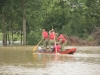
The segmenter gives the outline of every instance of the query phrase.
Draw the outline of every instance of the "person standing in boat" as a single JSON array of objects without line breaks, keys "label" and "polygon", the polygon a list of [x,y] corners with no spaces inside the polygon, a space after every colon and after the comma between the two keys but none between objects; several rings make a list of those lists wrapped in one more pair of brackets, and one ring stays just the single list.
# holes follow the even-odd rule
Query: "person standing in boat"
[{"label": "person standing in boat", "polygon": [[60,34],[58,37],[58,41],[61,46],[61,51],[64,51],[64,47],[66,46],[67,42],[67,40],[64,34]]},{"label": "person standing in boat", "polygon": [[43,28],[42,33],[43,45],[43,49],[46,50],[47,48],[48,42],[48,37],[49,39],[48,34],[48,32],[44,29]]},{"label": "person standing in boat", "polygon": [[54,31],[54,29],[53,29],[49,31],[49,50],[50,52],[53,45],[54,45],[56,41],[55,40],[56,35]]}]

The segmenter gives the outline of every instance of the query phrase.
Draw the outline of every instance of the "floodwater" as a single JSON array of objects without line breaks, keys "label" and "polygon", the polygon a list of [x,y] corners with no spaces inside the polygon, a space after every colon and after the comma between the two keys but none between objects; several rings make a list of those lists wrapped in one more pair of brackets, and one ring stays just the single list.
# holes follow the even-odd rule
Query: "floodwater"
[{"label": "floodwater", "polygon": [[[22,46],[21,48],[15,47],[10,47],[12,48],[6,47],[8,48],[2,48],[1,46],[0,51],[0,75],[100,75],[100,47],[98,46],[76,46],[77,50],[74,54],[47,54],[33,53],[32,48],[26,47],[25,46],[23,51]],[[69,48],[73,46],[71,46],[66,47]]]}]

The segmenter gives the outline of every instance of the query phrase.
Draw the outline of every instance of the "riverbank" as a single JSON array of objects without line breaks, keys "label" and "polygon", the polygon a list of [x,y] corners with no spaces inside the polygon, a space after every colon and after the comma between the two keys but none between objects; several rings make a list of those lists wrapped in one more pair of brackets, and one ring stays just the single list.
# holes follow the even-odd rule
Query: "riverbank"
[{"label": "riverbank", "polygon": [[[13,45],[21,45],[21,41],[13,41]],[[3,46],[3,44],[1,40],[0,42],[0,46]],[[12,40],[10,45],[11,47],[12,45]],[[8,46],[8,41],[7,44]]]}]

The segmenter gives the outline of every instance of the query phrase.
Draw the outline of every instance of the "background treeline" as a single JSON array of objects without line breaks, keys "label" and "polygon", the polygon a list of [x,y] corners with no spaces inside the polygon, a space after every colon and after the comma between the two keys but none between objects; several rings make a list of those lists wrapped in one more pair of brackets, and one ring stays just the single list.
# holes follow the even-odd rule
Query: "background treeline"
[{"label": "background treeline", "polygon": [[41,29],[44,28],[49,31],[50,30],[52,29],[52,25],[53,27],[57,33],[63,33],[69,36],[75,36],[79,37],[83,39],[87,39],[93,31],[95,27],[100,27],[100,0],[0,0],[0,31],[3,35],[2,34],[3,39],[2,40],[4,45],[7,45],[7,42],[8,40],[10,45],[10,41],[17,40],[14,38],[14,34],[17,34],[21,39],[20,38],[21,44],[23,41],[23,45],[29,44],[32,45],[37,44],[37,42],[39,42],[41,38]]}]

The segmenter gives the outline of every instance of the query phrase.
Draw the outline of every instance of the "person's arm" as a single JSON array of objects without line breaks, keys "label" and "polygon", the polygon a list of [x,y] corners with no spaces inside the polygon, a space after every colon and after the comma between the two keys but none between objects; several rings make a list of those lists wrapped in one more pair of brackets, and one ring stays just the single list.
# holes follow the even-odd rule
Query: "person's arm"
[{"label": "person's arm", "polygon": [[49,36],[50,34],[52,30],[50,30],[49,32]]},{"label": "person's arm", "polygon": [[42,32],[42,39],[44,39],[44,36]]},{"label": "person's arm", "polygon": [[52,30],[54,31],[54,29],[53,29],[49,31],[49,36]]}]

